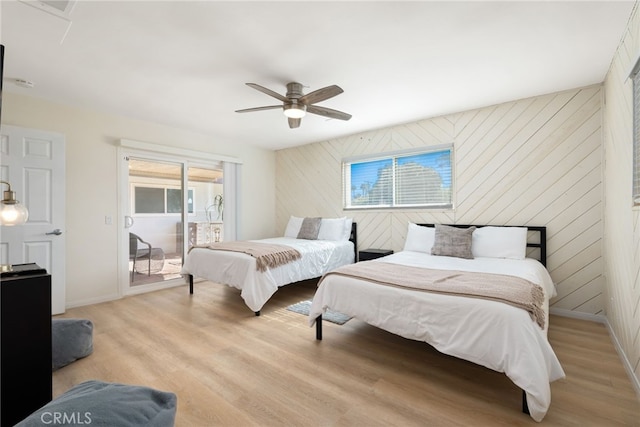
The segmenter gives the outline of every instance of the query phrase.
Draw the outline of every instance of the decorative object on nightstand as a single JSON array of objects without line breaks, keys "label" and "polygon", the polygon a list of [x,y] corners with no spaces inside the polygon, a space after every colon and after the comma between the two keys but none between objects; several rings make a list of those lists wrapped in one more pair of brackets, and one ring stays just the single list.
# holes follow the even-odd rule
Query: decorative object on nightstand
[{"label": "decorative object on nightstand", "polygon": [[371,248],[359,251],[358,261],[363,261],[375,259],[388,255],[393,254],[394,251],[389,249],[378,249]]}]

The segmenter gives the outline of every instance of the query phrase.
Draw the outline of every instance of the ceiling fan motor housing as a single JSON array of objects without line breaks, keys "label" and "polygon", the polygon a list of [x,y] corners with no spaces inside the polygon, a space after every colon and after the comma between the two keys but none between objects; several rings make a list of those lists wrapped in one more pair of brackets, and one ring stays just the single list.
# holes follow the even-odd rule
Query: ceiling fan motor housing
[{"label": "ceiling fan motor housing", "polygon": [[287,98],[296,99],[300,98],[304,95],[303,92],[303,85],[299,83],[295,82],[291,82],[287,84],[287,91],[286,96]]}]

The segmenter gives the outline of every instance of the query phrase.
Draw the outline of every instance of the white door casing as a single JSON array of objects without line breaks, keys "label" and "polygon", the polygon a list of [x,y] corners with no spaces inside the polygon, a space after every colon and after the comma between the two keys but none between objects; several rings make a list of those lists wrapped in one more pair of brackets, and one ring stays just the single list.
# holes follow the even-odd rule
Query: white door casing
[{"label": "white door casing", "polygon": [[[0,227],[0,263],[8,264],[35,263],[49,272],[52,278],[52,314],[59,314],[65,312],[65,138],[62,134],[6,125],[2,125],[0,132],[0,177],[11,184],[11,189],[16,192],[16,198],[27,207],[29,214],[28,220],[24,225]],[[4,183],[2,190],[6,190]]]},{"label": "white door casing", "polygon": [[[175,279],[147,285],[130,286],[129,253],[129,229],[133,224],[130,202],[129,170],[128,163],[129,158],[134,158],[151,161],[178,163],[182,164],[185,171],[191,166],[202,168],[214,168],[222,163],[225,177],[224,181],[225,207],[224,213],[225,217],[224,233],[225,239],[237,236],[239,203],[237,202],[238,196],[230,196],[231,192],[235,193],[239,191],[241,170],[239,166],[243,163],[236,158],[175,147],[171,147],[138,141],[124,139],[119,142],[117,167],[118,171],[118,242],[118,272],[120,295],[129,295],[184,284],[184,279]],[[188,176],[184,172],[182,187],[189,188]],[[187,235],[186,223],[188,218],[183,218],[183,235]],[[187,249],[187,240],[183,239],[183,254]],[[183,201],[183,210],[187,210],[187,201],[186,196]]]}]

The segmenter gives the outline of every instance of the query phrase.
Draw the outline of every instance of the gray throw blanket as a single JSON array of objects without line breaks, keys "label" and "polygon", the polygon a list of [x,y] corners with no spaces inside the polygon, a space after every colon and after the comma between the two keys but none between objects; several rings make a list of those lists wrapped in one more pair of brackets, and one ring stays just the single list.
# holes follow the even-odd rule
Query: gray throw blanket
[{"label": "gray throw blanket", "polygon": [[543,329],[545,324],[545,314],[543,309],[544,291],[540,286],[520,277],[498,274],[449,270],[429,269],[377,261],[366,261],[340,267],[325,274],[320,281],[318,287],[328,275],[339,275],[362,279],[376,283],[386,285],[420,290],[428,292],[486,299],[505,303],[528,311],[534,321]]},{"label": "gray throw blanket", "polygon": [[193,248],[207,248],[213,250],[240,252],[251,256],[256,259],[256,267],[258,271],[264,272],[268,268],[272,268],[280,266],[299,259],[301,256],[300,252],[289,246],[284,245],[251,241],[230,241],[201,246],[194,246],[189,249],[189,253]]}]

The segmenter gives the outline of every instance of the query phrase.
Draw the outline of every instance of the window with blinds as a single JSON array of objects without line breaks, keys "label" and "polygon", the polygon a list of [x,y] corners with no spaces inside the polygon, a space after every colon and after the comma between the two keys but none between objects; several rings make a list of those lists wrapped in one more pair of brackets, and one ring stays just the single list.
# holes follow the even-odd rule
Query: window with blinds
[{"label": "window with blinds", "polygon": [[640,68],[637,63],[632,72],[633,88],[633,185],[632,189],[633,205],[640,205]]},{"label": "window with blinds", "polygon": [[343,160],[343,179],[344,209],[410,208],[430,208],[445,209],[452,208],[452,156],[453,144],[445,144],[418,151],[388,153],[380,155],[361,157]]}]

